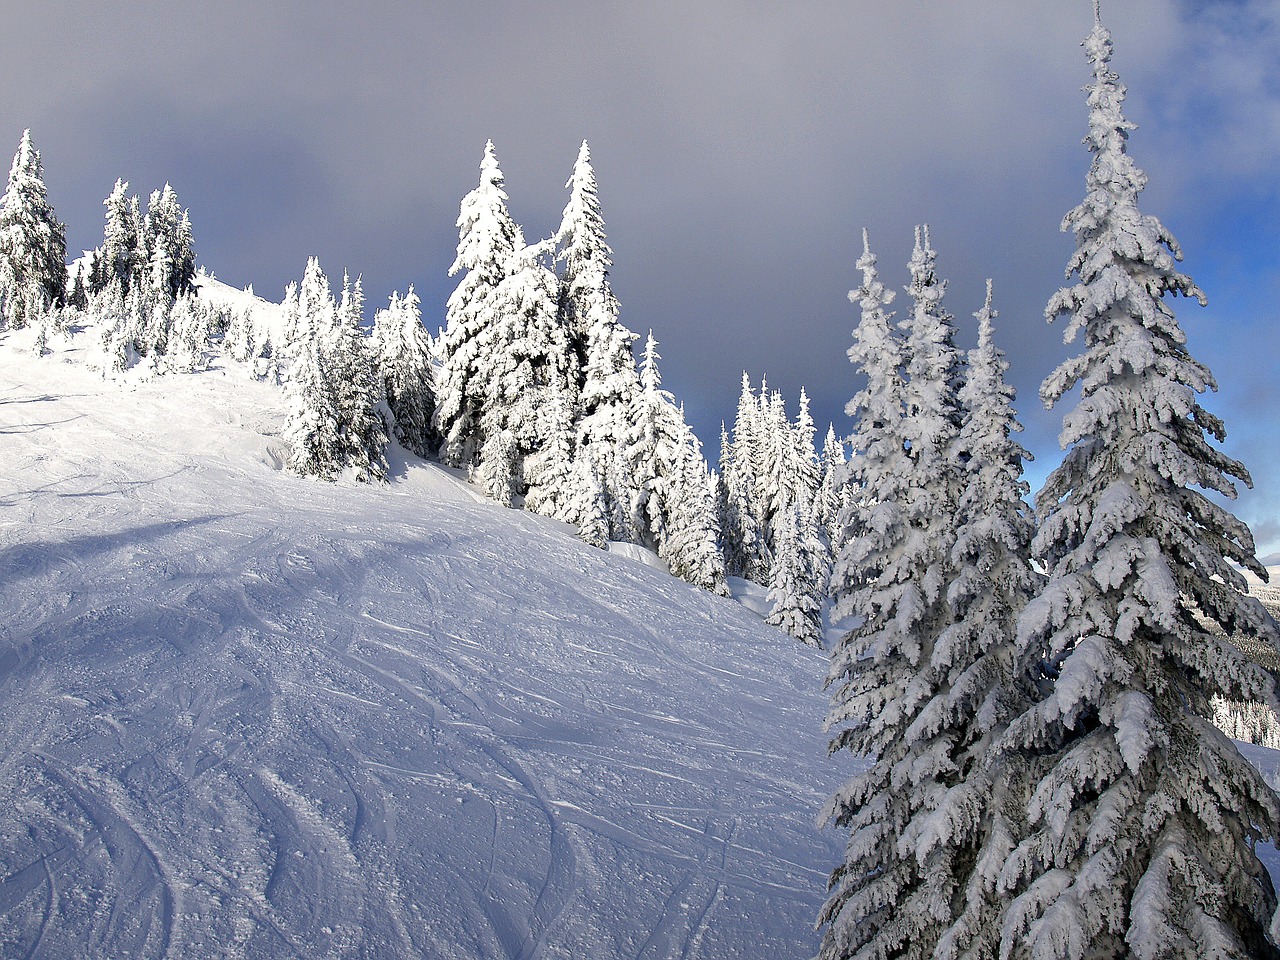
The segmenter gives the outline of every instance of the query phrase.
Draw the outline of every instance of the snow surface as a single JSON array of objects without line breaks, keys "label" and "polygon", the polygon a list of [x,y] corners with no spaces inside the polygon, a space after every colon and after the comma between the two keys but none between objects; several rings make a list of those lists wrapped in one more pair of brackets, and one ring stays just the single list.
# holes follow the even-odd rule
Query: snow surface
[{"label": "snow surface", "polygon": [[765,626],[745,607],[689,586],[650,566],[578,543],[566,526],[485,502],[453,472],[400,456],[390,486],[314,483],[282,473],[284,394],[229,363],[203,374],[105,381],[78,356],[93,332],[52,341],[53,356],[32,357],[25,332],[0,335],[0,626],[0,957],[811,957],[818,945],[812,926],[844,838],[814,828],[820,805],[851,772],[849,758],[825,758],[825,657]]}]

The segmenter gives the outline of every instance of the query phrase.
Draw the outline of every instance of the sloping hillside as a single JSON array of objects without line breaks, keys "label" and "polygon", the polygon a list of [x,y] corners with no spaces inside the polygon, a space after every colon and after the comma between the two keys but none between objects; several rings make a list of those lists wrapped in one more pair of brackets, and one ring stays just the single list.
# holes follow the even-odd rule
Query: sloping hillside
[{"label": "sloping hillside", "polygon": [[124,383],[102,380],[57,339],[52,357],[31,357],[18,334],[2,334],[0,358],[0,955],[19,957],[806,957],[817,948],[812,923],[841,838],[815,830],[816,811],[850,767],[825,757],[823,656],[764,626],[748,612],[639,563],[580,545],[562,525],[479,501],[454,475],[419,462],[397,464],[389,487],[314,484],[282,473],[282,394],[234,368]]}]

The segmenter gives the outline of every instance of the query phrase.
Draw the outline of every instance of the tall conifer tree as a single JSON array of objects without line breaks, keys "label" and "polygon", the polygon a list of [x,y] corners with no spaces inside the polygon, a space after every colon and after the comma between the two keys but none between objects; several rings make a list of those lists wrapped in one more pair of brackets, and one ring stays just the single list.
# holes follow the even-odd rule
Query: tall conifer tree
[{"label": "tall conifer tree", "polygon": [[858,614],[863,620],[834,648],[829,682],[836,686],[827,725],[837,730],[830,749],[847,749],[870,760],[870,766],[839,790],[827,806],[827,819],[851,831],[844,862],[831,875],[831,894],[820,918],[829,925],[822,947],[822,957],[931,957],[937,942],[956,918],[967,849],[951,843],[954,818],[964,814],[948,804],[957,781],[955,733],[947,726],[951,684],[947,646],[939,640],[953,620],[946,592],[955,575],[951,552],[960,482],[957,450],[959,367],[951,319],[940,306],[945,285],[938,279],[927,229],[918,229],[911,264],[911,311],[905,321],[908,379],[901,389],[902,404],[883,403],[896,387],[892,349],[872,257],[864,253],[863,320],[852,357],[862,360],[868,346],[892,351],[865,369],[869,388],[850,405],[864,422],[855,433],[855,446],[867,450],[862,458],[872,512],[862,533],[847,546],[836,574],[859,584],[851,592],[842,586],[835,598],[837,612]]},{"label": "tall conifer tree", "polygon": [[483,341],[493,316],[492,296],[510,271],[513,255],[522,244],[519,229],[508,212],[503,176],[490,139],[484,148],[478,186],[463,198],[457,223],[459,238],[456,257],[448,275],[463,274],[448,302],[445,328],[439,345],[441,365],[437,382],[436,425],[443,439],[441,458],[451,466],[469,467],[475,462],[486,439],[481,422],[486,400],[483,382],[478,379],[483,361]]},{"label": "tall conifer tree", "polygon": [[[555,238],[558,261],[563,264],[559,292],[559,311],[574,354],[574,385],[581,398],[577,442],[579,450],[589,450],[598,464],[603,465],[606,499],[611,504],[626,504],[634,493],[628,484],[616,489],[608,480],[626,478],[616,466],[625,440],[630,405],[639,386],[632,345],[638,336],[619,322],[619,305],[608,280],[613,254],[606,241],[603,217],[588,145],[584,140],[567,187],[571,193]],[[611,531],[616,539],[625,535],[624,528]]]},{"label": "tall conifer tree", "polygon": [[1077,241],[1067,272],[1078,280],[1051,298],[1047,317],[1066,316],[1068,343],[1083,335],[1083,350],[1047,377],[1040,394],[1050,407],[1078,385],[1081,399],[1064,418],[1065,457],[1036,498],[1040,522],[1032,551],[1046,563],[1049,580],[1018,621],[1023,655],[1053,680],[1052,691],[1010,726],[1007,748],[1043,754],[1047,763],[1029,804],[1030,827],[1005,870],[1006,889],[1017,894],[1004,921],[1003,954],[1010,957],[1274,958],[1276,894],[1253,846],[1278,835],[1280,804],[1261,776],[1210,722],[1212,695],[1276,704],[1272,679],[1211,626],[1277,643],[1275,625],[1247,591],[1241,567],[1264,577],[1248,527],[1195,488],[1235,497],[1235,481],[1250,483],[1246,469],[1209,443],[1224,439],[1223,423],[1200,406],[1196,395],[1216,386],[1208,369],[1191,356],[1166,294],[1205,300],[1191,279],[1178,271],[1179,249],[1170,231],[1136,204],[1147,179],[1126,153],[1131,124],[1122,115],[1124,88],[1110,68],[1112,37],[1098,19],[1084,44],[1090,64],[1087,197],[1063,221]]},{"label": "tall conifer tree", "polygon": [[65,227],[56,217],[47,197],[40,154],[33,146],[30,130],[25,130],[12,164],[5,192],[0,201],[0,314],[10,326],[19,327],[54,306],[60,305],[65,298],[67,275],[65,261]]},{"label": "tall conifer tree", "polygon": [[395,293],[391,295],[388,307],[375,315],[374,347],[396,439],[407,449],[421,457],[433,456],[439,443],[434,428],[435,393],[431,337],[422,323],[418,298],[411,284],[404,298]]},{"label": "tall conifer tree", "polygon": [[946,748],[955,768],[939,807],[942,829],[929,829],[926,842],[951,848],[940,864],[952,873],[954,896],[962,902],[953,922],[939,940],[936,960],[995,956],[999,944],[1002,901],[997,882],[1024,819],[1027,762],[1019,755],[1000,756],[993,747],[1010,720],[1026,707],[1032,691],[1017,681],[1014,623],[1040,582],[1029,560],[1032,525],[1021,468],[1029,455],[1012,437],[1022,429],[1012,407],[1013,391],[1003,380],[1008,365],[994,344],[991,284],[988,280],[986,302],[978,314],[978,345],[969,354],[965,381],[958,395],[965,417],[956,442],[964,464],[952,560],[957,571],[948,591],[955,622],[941,634],[932,661],[943,683],[937,714],[947,732]]}]

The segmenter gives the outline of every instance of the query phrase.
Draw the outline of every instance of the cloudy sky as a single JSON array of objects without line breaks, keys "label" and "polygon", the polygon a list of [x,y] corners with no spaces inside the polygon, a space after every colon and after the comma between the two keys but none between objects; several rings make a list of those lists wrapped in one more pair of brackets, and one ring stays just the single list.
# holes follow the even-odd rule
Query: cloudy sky
[{"label": "cloudy sky", "polygon": [[[459,199],[475,184],[484,140],[494,139],[515,215],[531,240],[556,228],[578,142],[590,140],[616,265],[612,276],[628,327],[659,337],[664,376],[715,456],[719,421],[732,416],[742,370],[783,390],[792,409],[802,384],[812,396],[817,420],[848,430],[842,407],[858,385],[844,354],[858,314],[846,298],[865,225],[887,281],[903,286],[914,224],[928,221],[964,347],[970,344],[985,277],[995,280],[1000,340],[1009,354],[1036,485],[1056,462],[1060,413],[1041,409],[1037,385],[1067,349],[1041,315],[1072,248],[1057,225],[1083,194],[1086,66],[1079,44],[1092,22],[1090,0],[795,0],[655,0],[645,3],[376,0],[363,6],[319,0],[190,2],[10,0],[0,38],[0,148],[30,126],[44,158],[48,188],[75,251],[100,242],[103,199],[118,176],[144,195],[169,180],[192,213],[200,261],[224,280],[276,299],[314,254],[331,275],[362,273],[371,306],[413,282],[432,328],[442,321]],[[1280,460],[1276,378],[1280,338],[1280,0],[1103,0],[1117,48],[1114,66],[1130,89],[1131,153],[1152,178],[1142,204],[1182,241],[1187,272],[1208,292],[1210,306],[1178,305],[1193,354],[1211,365],[1222,388],[1207,404],[1228,422],[1228,450],[1250,466],[1257,485],[1235,508],[1253,525],[1262,554],[1280,551]]]}]

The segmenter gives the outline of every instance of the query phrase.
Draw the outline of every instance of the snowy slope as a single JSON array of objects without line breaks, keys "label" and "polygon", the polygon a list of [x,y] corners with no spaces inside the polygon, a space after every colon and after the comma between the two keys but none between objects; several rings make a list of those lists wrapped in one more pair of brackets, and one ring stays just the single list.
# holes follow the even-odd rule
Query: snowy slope
[{"label": "snowy slope", "polygon": [[23,334],[0,334],[0,366],[0,957],[810,957],[817,948],[812,925],[841,838],[815,831],[815,815],[850,763],[825,759],[823,657],[761,624],[750,612],[629,559],[586,548],[555,523],[483,502],[446,470],[400,462],[390,487],[315,484],[282,473],[282,394],[231,369],[124,383],[105,381],[65,351],[39,360],[22,351]]}]

